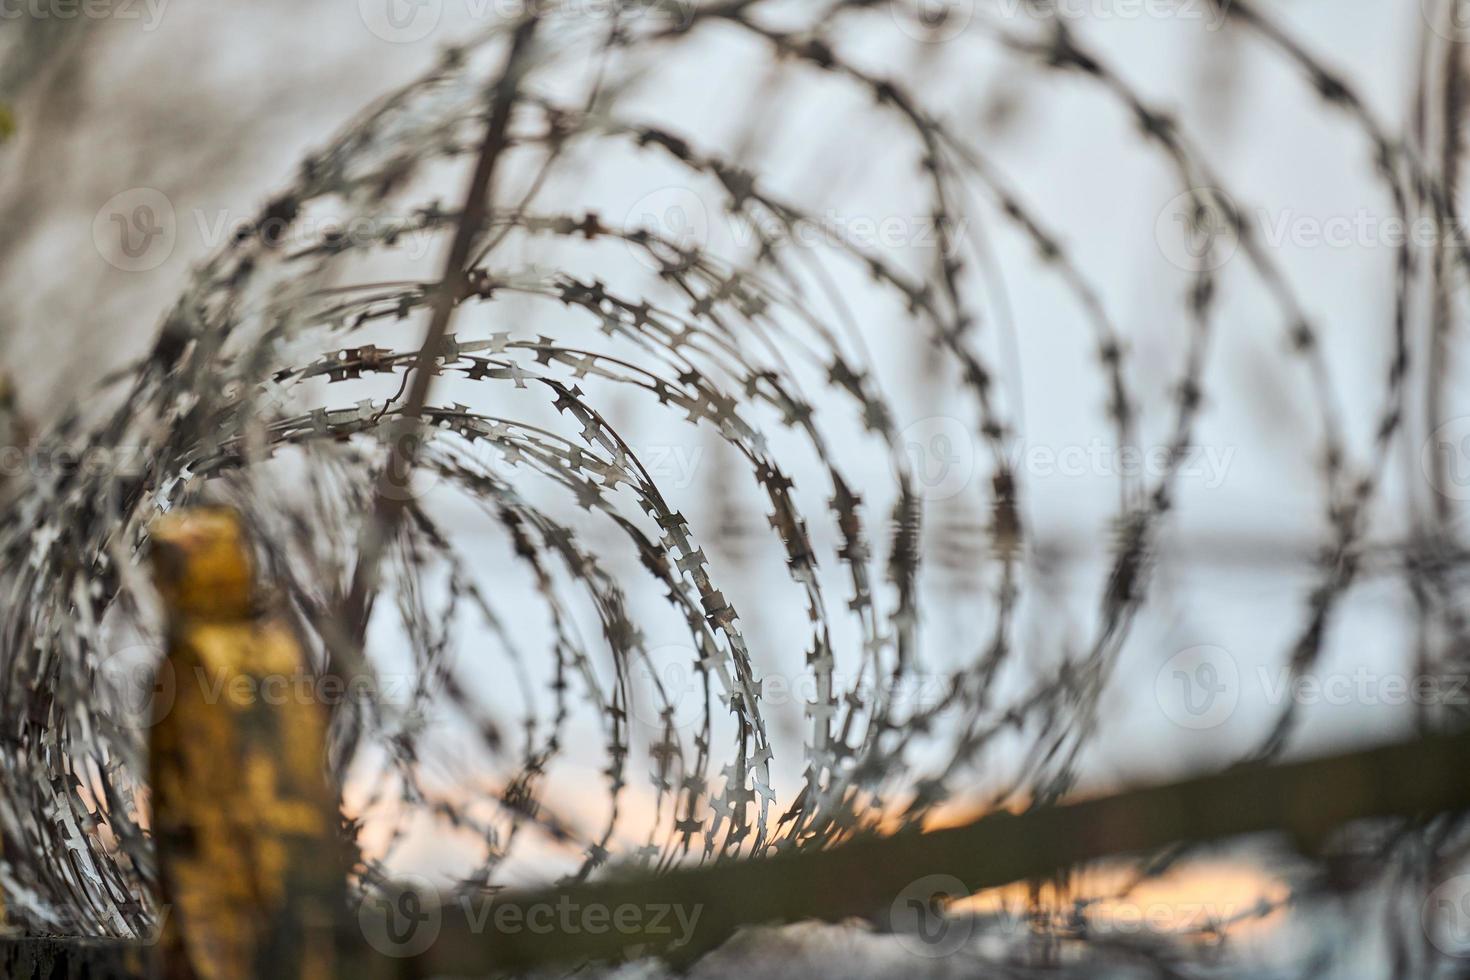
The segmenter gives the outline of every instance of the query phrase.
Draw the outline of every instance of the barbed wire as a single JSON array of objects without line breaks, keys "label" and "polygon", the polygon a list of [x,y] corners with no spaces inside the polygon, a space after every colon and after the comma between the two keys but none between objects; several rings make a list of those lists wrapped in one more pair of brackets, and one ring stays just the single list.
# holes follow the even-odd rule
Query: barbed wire
[{"label": "barbed wire", "polygon": [[[461,887],[490,888],[530,835],[568,861],[574,881],[616,862],[661,870],[681,861],[743,859],[926,823],[976,774],[1001,736],[1019,740],[1021,761],[990,802],[1052,803],[1075,787],[1081,754],[1103,725],[1102,698],[1166,552],[1179,475],[1212,392],[1205,384],[1225,284],[1215,251],[1229,235],[1269,300],[1317,418],[1324,537],[1302,627],[1285,644],[1292,677],[1309,671],[1363,566],[1375,500],[1411,409],[1416,288],[1433,293],[1433,357],[1452,343],[1467,246],[1395,247],[1391,341],[1370,444],[1353,451],[1324,332],[1284,267],[1254,233],[1241,200],[1182,119],[1152,104],[1059,17],[1040,17],[1033,32],[982,15],[962,40],[1085,84],[1126,111],[1137,138],[1168,165],[1197,243],[1176,311],[1185,345],[1166,410],[1149,418],[1123,332],[1061,223],[899,78],[866,67],[839,41],[848,22],[883,18],[930,30],[919,4],[845,0],[778,18],[767,0],[670,7],[675,16],[587,18],[573,6],[539,5],[448,51],[435,69],[353,119],[243,230],[195,270],[148,353],[30,444],[41,452],[133,449],[132,472],[64,467],[11,476],[0,531],[4,689],[3,883],[11,916],[33,930],[132,937],[150,929],[152,869],[138,715],[107,671],[115,652],[158,635],[158,615],[138,560],[155,516],[206,498],[231,502],[250,524],[269,583],[304,635],[319,674],[358,682],[333,710],[333,770],[348,788],[360,890],[378,886],[420,818],[465,831],[484,848]],[[981,314],[1006,282],[985,241],[996,225],[1026,240],[1077,310],[1117,447],[1140,447],[1144,422],[1164,426],[1163,469],[1147,478],[1123,474],[1095,627],[1066,651],[1026,651],[1019,624],[1028,586],[1044,574],[1026,513],[1026,473],[1014,465],[1020,381],[992,357],[1000,325]],[[766,186],[758,169],[624,103],[661,54],[716,26],[763,46],[770,63],[864,97],[899,124],[935,241],[915,272]],[[640,452],[608,419],[634,401],[718,442],[732,462],[721,489],[758,501],[806,621],[799,646],[812,693],[795,736],[773,722],[764,672],[719,568]],[[1440,105],[1443,132],[1392,136],[1350,84],[1249,3],[1219,3],[1226,29],[1258,38],[1363,135],[1394,214],[1456,229],[1461,54],[1443,51],[1444,79],[1421,79],[1422,118]],[[988,462],[972,533],[950,556],[930,556],[922,540],[931,513],[906,448],[903,420],[864,341],[878,318],[920,338],[970,413],[964,428]],[[671,168],[750,236],[751,255],[724,255],[669,228],[617,222],[571,196],[582,171],[626,156]],[[1416,655],[1422,675],[1464,664],[1463,562],[1445,500],[1437,500],[1439,543],[1415,542],[1394,565],[1426,612]],[[920,636],[925,559],[964,567],[992,621],[956,665],[925,664]],[[486,172],[458,210],[427,196],[443,175],[486,151],[485,131],[533,176],[516,202]],[[577,781],[585,715],[595,728],[606,800],[597,819],[557,802],[557,780]],[[640,612],[650,595],[681,630],[683,692],[671,689]],[[452,244],[445,272],[429,278],[399,253],[416,236]],[[522,609],[484,569],[489,539],[537,606]],[[839,277],[861,275],[892,309],[876,316],[846,303]],[[1256,755],[1279,754],[1299,720],[1289,699]],[[369,232],[312,234],[308,216],[327,206]],[[652,812],[630,815],[628,788],[644,766]],[[799,790],[782,795],[772,764],[799,757]],[[614,244],[639,266],[580,268]],[[898,694],[908,682],[938,677],[934,695],[918,705]],[[1078,919],[1057,913],[1048,929],[1062,941],[1080,938]],[[504,675],[519,701],[512,720],[495,704]],[[822,483],[819,508],[796,483],[807,472]],[[520,257],[540,245],[559,257],[552,268]],[[396,670],[410,679],[392,698],[381,681]],[[1424,854],[1395,867],[1428,879]],[[357,274],[399,264],[392,282]],[[474,404],[442,400],[470,383]],[[526,644],[538,630],[550,640],[544,655]],[[870,453],[888,484],[873,487]],[[817,228],[818,248],[792,244]]]}]

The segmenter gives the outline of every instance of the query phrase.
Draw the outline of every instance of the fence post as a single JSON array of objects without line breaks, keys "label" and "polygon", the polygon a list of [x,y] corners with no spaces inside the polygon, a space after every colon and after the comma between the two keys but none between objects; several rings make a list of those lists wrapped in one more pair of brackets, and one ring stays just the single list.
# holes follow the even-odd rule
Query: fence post
[{"label": "fence post", "polygon": [[327,978],[335,975],[337,925],[341,919],[346,871],[340,844],[338,797],[326,773],[326,711],[299,637],[254,582],[254,563],[240,516],[228,508],[198,508],[161,518],[150,531],[154,576],[168,614],[168,647],[155,690],[172,694],[152,727],[149,756],[164,922],[160,952],[166,978]]}]

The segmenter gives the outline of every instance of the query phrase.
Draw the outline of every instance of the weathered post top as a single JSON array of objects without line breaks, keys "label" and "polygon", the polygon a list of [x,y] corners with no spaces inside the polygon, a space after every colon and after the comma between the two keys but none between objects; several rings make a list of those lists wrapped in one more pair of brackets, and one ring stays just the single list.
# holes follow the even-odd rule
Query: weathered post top
[{"label": "weathered post top", "polygon": [[205,507],[168,514],[152,524],[150,540],[155,583],[171,616],[218,618],[249,617],[254,610],[254,565],[240,516],[228,507]]}]

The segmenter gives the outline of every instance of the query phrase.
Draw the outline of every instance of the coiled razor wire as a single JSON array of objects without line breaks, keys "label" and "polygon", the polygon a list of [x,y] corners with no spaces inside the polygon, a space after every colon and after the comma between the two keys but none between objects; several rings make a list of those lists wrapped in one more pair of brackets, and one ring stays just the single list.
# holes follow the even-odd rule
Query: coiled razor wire
[{"label": "coiled razor wire", "polygon": [[[743,0],[599,19],[549,5],[511,86],[494,87],[516,19],[450,50],[435,69],[356,118],[233,240],[201,265],[165,318],[153,349],[38,440],[37,446],[133,451],[133,470],[62,468],[11,479],[0,534],[4,685],[3,885],[12,919],[36,931],[128,937],[148,933],[154,916],[139,711],[108,678],[114,651],[160,634],[141,555],[152,518],[202,499],[233,503],[250,521],[273,598],[298,624],[319,670],[377,679],[334,711],[333,767],[348,789],[361,888],[382,880],[417,820],[447,825],[483,845],[461,886],[494,888],[519,847],[551,849],[578,880],[610,862],[658,871],[680,861],[740,859],[924,823],[975,774],[1000,736],[1021,739],[1023,764],[992,802],[1055,800],[1067,791],[1166,536],[1178,473],[1201,410],[1220,290],[1211,235],[1232,234],[1276,310],[1319,422],[1326,527],[1320,578],[1285,660],[1298,673],[1315,663],[1334,611],[1353,584],[1370,511],[1405,412],[1410,296],[1426,274],[1448,296],[1470,263],[1464,244],[1440,252],[1427,270],[1407,243],[1398,251],[1391,352],[1371,447],[1350,451],[1323,343],[1323,333],[1183,121],[1150,104],[1058,18],[1027,32],[982,14],[967,39],[1084,82],[1122,107],[1176,176],[1206,239],[1181,307],[1188,343],[1174,379],[1166,469],[1152,480],[1124,476],[1095,633],[1020,693],[1000,685],[1015,660],[1019,604],[1035,570],[1023,505],[1026,488],[1006,449],[1017,435],[1011,378],[985,355],[984,290],[1004,283],[979,230],[998,223],[1023,236],[1076,305],[1119,446],[1139,444],[1140,408],[1124,342],[1095,285],[1038,203],[1024,201],[979,149],[926,108],[917,89],[858,65],[836,40],[851,22],[896,17],[923,28],[922,5],[839,0],[794,17],[768,18],[765,0]],[[938,239],[931,263],[909,271],[764,186],[757,172],[623,106],[641,74],[668,49],[716,27],[761,43],[774,64],[864,97],[902,128]],[[923,504],[894,410],[860,337],[876,329],[905,331],[930,348],[968,404],[970,433],[989,459],[984,539],[964,555],[993,624],[924,704],[894,695],[910,679],[937,673],[920,655]],[[609,403],[642,405],[725,445],[743,473],[723,481],[759,501],[808,623],[800,644],[811,693],[798,744],[767,717],[761,670],[702,539],[609,419]],[[422,191],[476,152],[494,92],[509,93],[508,149],[536,175],[519,201],[498,193],[474,235],[454,332],[425,353],[422,327],[443,286],[432,273],[374,280],[361,271],[401,266],[404,242],[446,239],[467,217]],[[1457,158],[1390,135],[1351,88],[1247,3],[1221,5],[1228,29],[1252,35],[1297,66],[1324,103],[1361,130],[1396,212],[1458,227],[1450,183]],[[627,154],[674,168],[712,195],[758,247],[748,261],[583,207],[566,193],[582,171]],[[415,447],[403,518],[391,528],[372,626],[359,649],[340,617],[381,470],[405,439]],[[1463,649],[1453,562],[1412,561],[1407,572],[1425,609],[1428,669],[1450,669]],[[593,820],[552,800],[583,713],[594,718],[607,803]],[[670,689],[634,607],[655,595],[685,632],[694,712]],[[639,259],[639,276],[521,260],[538,242],[580,257],[613,243]],[[846,306],[830,268],[860,271],[893,306],[882,324]],[[882,493],[854,474],[843,428],[855,420],[888,476]],[[499,596],[483,560],[490,547],[541,605],[534,613]],[[408,375],[427,353],[436,380],[422,411],[405,405]],[[814,459],[826,507],[803,507],[792,475]],[[1259,754],[1279,753],[1297,720],[1286,707]],[[368,233],[306,232],[319,208]],[[779,793],[772,763],[800,757],[798,785]],[[547,623],[550,649],[529,649],[519,620]],[[487,702],[486,679],[520,703],[510,715]],[[820,250],[790,247],[802,227],[824,229]],[[630,816],[624,804],[634,783],[654,802]],[[412,680],[390,699],[379,675],[391,670]],[[636,562],[644,577],[630,579],[610,547]],[[472,405],[440,400],[474,382]]]}]

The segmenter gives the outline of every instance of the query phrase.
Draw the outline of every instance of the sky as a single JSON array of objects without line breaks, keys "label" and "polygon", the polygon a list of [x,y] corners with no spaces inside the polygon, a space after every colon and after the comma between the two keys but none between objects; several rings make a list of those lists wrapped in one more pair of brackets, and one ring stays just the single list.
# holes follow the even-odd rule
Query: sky
[{"label": "sky", "polygon": [[[300,160],[367,105],[434,65],[445,45],[480,28],[509,1],[138,2],[97,17],[0,21],[0,103],[11,104],[20,127],[0,154],[0,364],[14,376],[25,411],[43,425],[141,353],[192,269],[293,175]],[[1190,253],[1180,179],[1111,93],[996,46],[983,24],[1033,37],[1040,23],[1018,0],[935,0],[950,19],[926,32],[883,6],[835,26],[844,51],[875,73],[902,77],[1062,242],[1121,336],[1141,420],[1139,459],[1123,455],[1110,429],[1091,327],[1066,285],[974,186],[961,217],[985,357],[997,367],[999,403],[1016,428],[1005,450],[1021,478],[1030,549],[1016,634],[1027,655],[998,682],[1009,697],[1086,644],[1097,625],[1121,474],[1155,476],[1186,343]],[[1083,761],[1084,785],[1095,790],[1225,764],[1257,745],[1288,698],[1299,698],[1304,720],[1291,751],[1305,754],[1383,739],[1411,729],[1415,606],[1394,565],[1412,522],[1444,497],[1463,507],[1465,483],[1435,485],[1425,459],[1446,445],[1464,461],[1464,386],[1452,385],[1438,416],[1411,405],[1370,523],[1368,570],[1331,628],[1313,690],[1293,692],[1282,669],[1318,576],[1310,562],[1325,538],[1317,397],[1301,361],[1290,356],[1282,314],[1238,241],[1219,260],[1220,298],[1202,379],[1205,398],[1155,572],[1156,586],[1119,658]],[[1367,462],[1390,356],[1397,226],[1362,128],[1324,107],[1298,66],[1196,2],[1077,0],[1057,4],[1067,22],[1142,98],[1173,115],[1314,324],[1351,459]],[[705,146],[760,160],[760,184],[911,269],[931,260],[938,243],[912,146],[864,94],[771,62],[758,44],[711,27],[648,68],[623,107]],[[927,505],[922,658],[934,673],[974,657],[995,616],[990,584],[978,566],[991,464],[954,376],[858,268],[832,257],[828,231],[793,246],[824,266],[880,383],[891,399]],[[707,534],[706,554],[741,619],[759,672],[799,692],[770,698],[774,729],[793,747],[801,742],[804,612],[749,479],[720,444],[656,407],[606,390],[609,413],[675,506]],[[1419,71],[1437,58],[1435,1],[1281,0],[1270,12],[1306,50],[1351,83],[1385,131],[1410,127]],[[594,210],[609,222],[654,225],[733,259],[750,254],[750,231],[724,215],[719,191],[632,152],[591,156],[543,196],[564,211]],[[832,427],[834,449],[878,516],[892,503],[890,461],[811,367],[797,368]],[[689,651],[611,532],[588,525],[588,545],[628,580],[633,607],[677,686]],[[473,506],[442,498],[478,571],[512,608],[529,601],[529,587]],[[591,334],[559,311],[528,303],[461,315],[461,334],[510,326],[519,336]],[[566,256],[515,243],[506,261],[568,261],[653,292],[658,285],[632,252],[609,245]],[[780,434],[805,511],[820,514],[826,493],[816,459],[798,457]],[[1423,290],[1413,297],[1411,392],[1428,368]],[[138,256],[118,237],[143,204],[160,235]],[[972,803],[1006,780],[1004,751],[975,781]],[[427,837],[414,853],[425,869],[458,860]],[[443,242],[407,242],[407,262],[431,268]],[[800,751],[777,766],[785,794],[800,786]],[[814,520],[812,536],[826,556],[840,545],[834,528]],[[435,397],[470,402],[473,387],[445,379]],[[1202,715],[1193,708],[1194,683],[1224,692]],[[463,176],[446,171],[431,190],[452,201]],[[593,807],[571,779],[557,788],[571,808]],[[527,646],[544,641],[547,623],[517,620]],[[573,772],[594,773],[597,758],[572,754]],[[773,18],[800,17],[800,4],[774,5]],[[1462,356],[1450,350],[1447,376],[1463,377]],[[838,648],[859,638],[851,622],[837,633]],[[513,165],[507,182],[523,187],[530,170]]]}]

